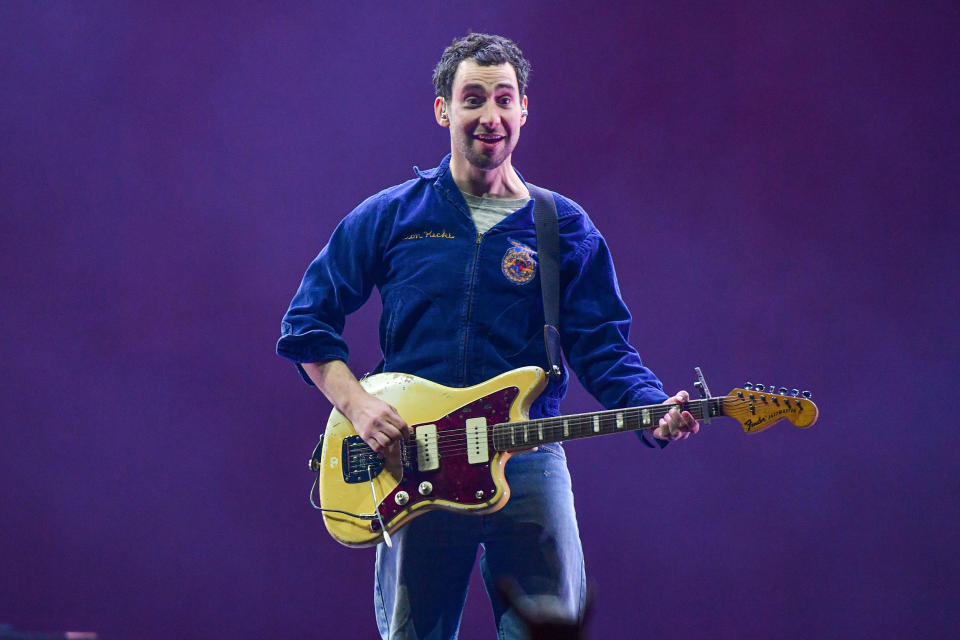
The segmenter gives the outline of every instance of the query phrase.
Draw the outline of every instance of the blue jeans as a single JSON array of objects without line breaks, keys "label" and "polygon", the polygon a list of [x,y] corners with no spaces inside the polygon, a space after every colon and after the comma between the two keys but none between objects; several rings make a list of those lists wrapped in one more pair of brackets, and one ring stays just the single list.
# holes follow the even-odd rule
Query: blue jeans
[{"label": "blue jeans", "polygon": [[538,451],[515,455],[507,462],[505,473],[512,495],[504,509],[481,517],[434,510],[413,520],[392,537],[394,548],[378,545],[375,580],[375,604],[378,627],[383,639],[445,640],[456,638],[478,545],[482,548],[481,569],[501,640],[527,637],[517,616],[498,596],[494,584],[500,576],[512,577],[534,602],[539,600],[572,619],[582,619],[585,593],[584,565],[565,454],[558,442],[541,446]]}]

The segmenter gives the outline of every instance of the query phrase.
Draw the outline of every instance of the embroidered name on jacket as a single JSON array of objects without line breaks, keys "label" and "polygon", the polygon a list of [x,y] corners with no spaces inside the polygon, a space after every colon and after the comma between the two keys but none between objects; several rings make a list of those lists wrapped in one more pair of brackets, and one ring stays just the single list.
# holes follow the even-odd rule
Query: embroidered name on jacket
[{"label": "embroidered name on jacket", "polygon": [[426,230],[426,231],[411,233],[402,238],[405,240],[420,239],[429,238],[453,239],[456,237],[445,230],[439,231]]},{"label": "embroidered name on jacket", "polygon": [[534,277],[536,272],[537,264],[535,259],[536,253],[533,249],[521,243],[510,239],[511,246],[506,252],[502,261],[502,272],[509,280],[516,284],[524,284],[531,281]]}]

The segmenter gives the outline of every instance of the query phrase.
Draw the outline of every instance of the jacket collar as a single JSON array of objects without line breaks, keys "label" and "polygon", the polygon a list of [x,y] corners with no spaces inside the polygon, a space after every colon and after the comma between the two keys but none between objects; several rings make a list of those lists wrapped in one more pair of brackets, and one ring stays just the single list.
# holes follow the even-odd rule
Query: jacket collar
[{"label": "jacket collar", "polygon": [[[438,180],[447,182],[447,188],[457,188],[449,169],[451,154],[447,153],[438,166],[427,170],[422,170],[416,166],[412,167],[416,175],[425,180]],[[526,186],[526,182],[519,170],[513,168],[517,175]]]},{"label": "jacket collar", "polygon": [[[470,211],[459,189],[453,179],[449,167],[451,154],[447,153],[438,166],[427,170],[421,170],[416,166],[412,167],[414,171],[422,180],[433,181],[435,189],[470,219]],[[518,170],[513,168],[517,175],[526,186],[526,181]]]}]

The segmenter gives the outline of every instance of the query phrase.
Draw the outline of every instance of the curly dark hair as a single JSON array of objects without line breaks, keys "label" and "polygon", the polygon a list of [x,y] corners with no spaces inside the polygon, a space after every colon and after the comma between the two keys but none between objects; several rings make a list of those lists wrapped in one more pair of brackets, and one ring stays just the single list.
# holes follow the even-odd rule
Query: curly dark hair
[{"label": "curly dark hair", "polygon": [[453,43],[445,49],[433,73],[433,81],[437,95],[449,100],[452,96],[453,80],[457,69],[463,60],[472,59],[482,66],[498,65],[509,62],[514,67],[519,85],[520,94],[525,96],[531,65],[515,42],[503,36],[479,33],[471,33],[464,37],[455,39]]}]

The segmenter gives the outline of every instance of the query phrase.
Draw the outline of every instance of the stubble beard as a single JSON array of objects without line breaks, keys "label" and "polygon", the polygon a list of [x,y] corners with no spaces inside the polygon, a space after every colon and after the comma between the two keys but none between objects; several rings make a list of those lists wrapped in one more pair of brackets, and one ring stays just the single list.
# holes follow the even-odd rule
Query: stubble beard
[{"label": "stubble beard", "polygon": [[489,171],[497,168],[503,164],[511,155],[513,148],[510,144],[513,138],[507,137],[504,138],[503,149],[491,155],[486,154],[482,150],[478,150],[475,146],[483,144],[471,136],[464,136],[459,139],[457,146],[461,154],[467,161],[472,166],[483,171]]}]

